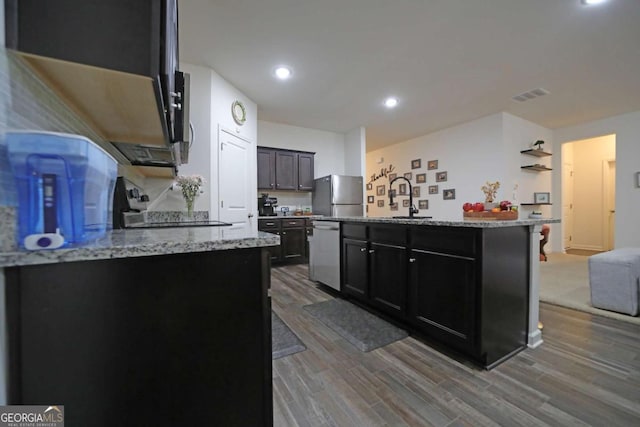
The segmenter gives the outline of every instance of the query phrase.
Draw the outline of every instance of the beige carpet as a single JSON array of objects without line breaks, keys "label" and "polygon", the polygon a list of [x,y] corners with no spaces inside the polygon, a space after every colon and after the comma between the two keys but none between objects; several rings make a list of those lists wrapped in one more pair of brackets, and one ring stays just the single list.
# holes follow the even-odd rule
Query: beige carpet
[{"label": "beige carpet", "polygon": [[541,262],[540,269],[540,301],[624,321],[640,325],[640,318],[605,310],[594,308],[591,304],[587,262],[588,256],[575,255],[558,253],[549,253],[547,262]]}]

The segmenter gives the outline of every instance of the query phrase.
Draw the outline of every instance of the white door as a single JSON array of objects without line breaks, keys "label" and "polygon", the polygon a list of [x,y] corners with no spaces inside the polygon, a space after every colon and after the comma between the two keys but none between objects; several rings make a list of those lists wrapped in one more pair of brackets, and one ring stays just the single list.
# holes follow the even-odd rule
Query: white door
[{"label": "white door", "polygon": [[218,134],[218,149],[219,153],[218,162],[219,220],[233,224],[233,228],[253,229],[254,207],[256,200],[253,196],[256,186],[255,166],[256,148],[252,143],[220,128]]},{"label": "white door", "polygon": [[572,244],[573,224],[573,202],[574,204],[573,195],[574,186],[573,175],[573,164],[568,162],[563,162],[562,169],[562,213],[563,235],[563,245],[564,249],[571,248]]}]

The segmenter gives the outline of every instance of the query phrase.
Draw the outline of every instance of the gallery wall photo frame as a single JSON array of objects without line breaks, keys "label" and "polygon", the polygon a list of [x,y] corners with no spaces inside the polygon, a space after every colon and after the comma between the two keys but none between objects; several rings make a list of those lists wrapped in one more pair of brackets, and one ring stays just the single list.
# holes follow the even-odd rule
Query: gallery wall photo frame
[{"label": "gallery wall photo frame", "polygon": [[439,185],[430,185],[428,188],[428,193],[431,194],[438,194],[439,189],[438,186]]},{"label": "gallery wall photo frame", "polygon": [[385,203],[384,199],[380,199],[378,200],[377,201],[377,206],[380,207],[384,207]]},{"label": "gallery wall photo frame", "polygon": [[390,206],[390,210],[393,211],[397,211],[398,209],[398,204],[397,202],[389,205]]},{"label": "gallery wall photo frame", "polygon": [[437,172],[436,175],[436,182],[446,182],[447,180],[447,175],[448,175],[446,171],[442,171],[444,172]]},{"label": "gallery wall photo frame", "polygon": [[380,196],[384,196],[385,194],[385,186],[383,185],[380,185],[376,186],[376,195]]},{"label": "gallery wall photo frame", "polygon": [[426,173],[422,173],[420,174],[416,174],[416,183],[426,183]]},{"label": "gallery wall photo frame", "polygon": [[421,168],[421,159],[415,159],[411,161],[411,169],[417,169]]},{"label": "gallery wall photo frame", "polygon": [[409,207],[409,201],[408,199],[405,199],[402,201],[403,207]]},{"label": "gallery wall photo frame", "polygon": [[369,191],[373,190],[373,184],[371,183],[367,183],[366,186],[366,190]]},{"label": "gallery wall photo frame", "polygon": [[398,194],[401,195],[407,195],[407,184],[403,183],[398,186]]},{"label": "gallery wall photo frame", "polygon": [[429,160],[427,164],[427,169],[430,170],[434,170],[438,169],[438,160]]},{"label": "gallery wall photo frame", "polygon": [[412,192],[413,197],[420,197],[420,192],[421,194],[420,187],[421,186],[415,186],[412,188],[413,194]]},{"label": "gallery wall photo frame", "polygon": [[371,196],[367,196],[367,203],[371,204],[374,203],[374,196],[370,195]]},{"label": "gallery wall photo frame", "polygon": [[534,192],[534,203],[539,204],[546,204],[550,203],[550,193],[548,192]]},{"label": "gallery wall photo frame", "polygon": [[443,200],[454,200],[455,198],[455,189],[444,189],[443,192]]},{"label": "gallery wall photo frame", "polygon": [[427,199],[423,199],[418,201],[418,208],[421,210],[427,210],[428,208],[428,201]]},{"label": "gallery wall photo frame", "polygon": [[404,178],[409,179],[407,180],[412,180],[413,175],[412,172],[406,172],[408,173],[404,173]]},{"label": "gallery wall photo frame", "polygon": [[394,180],[397,176],[397,174],[395,173],[390,173],[389,175],[388,173],[388,177],[389,181],[390,181]]}]

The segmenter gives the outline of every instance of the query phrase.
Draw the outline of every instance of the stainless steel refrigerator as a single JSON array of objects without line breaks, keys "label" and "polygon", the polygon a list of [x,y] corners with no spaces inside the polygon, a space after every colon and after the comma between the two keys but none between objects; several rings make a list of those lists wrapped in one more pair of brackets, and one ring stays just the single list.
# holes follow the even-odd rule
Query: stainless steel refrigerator
[{"label": "stainless steel refrigerator", "polygon": [[359,176],[331,175],[316,179],[315,178],[314,183],[312,199],[312,206],[313,214],[329,216],[363,216],[363,178]]}]

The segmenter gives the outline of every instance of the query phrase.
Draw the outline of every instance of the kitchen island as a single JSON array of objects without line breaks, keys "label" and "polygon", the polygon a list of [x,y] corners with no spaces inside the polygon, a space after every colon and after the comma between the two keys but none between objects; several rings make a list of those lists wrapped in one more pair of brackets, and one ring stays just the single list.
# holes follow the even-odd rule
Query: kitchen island
[{"label": "kitchen island", "polygon": [[278,236],[260,232],[248,232],[220,227],[114,230],[105,237],[86,246],[49,251],[0,253],[0,282],[5,300],[1,319],[7,336],[2,356],[7,375],[3,385],[7,404],[59,404],[65,406],[65,417],[70,425],[110,426],[115,425],[272,425],[271,344],[270,266],[267,248],[279,244]]},{"label": "kitchen island", "polygon": [[538,327],[539,245],[541,225],[560,221],[553,219],[532,219],[503,221],[469,220],[446,221],[414,218],[335,217],[319,219],[341,222],[341,291],[342,295],[384,315],[446,350],[453,350],[489,370],[526,347],[535,347],[543,343]]}]

